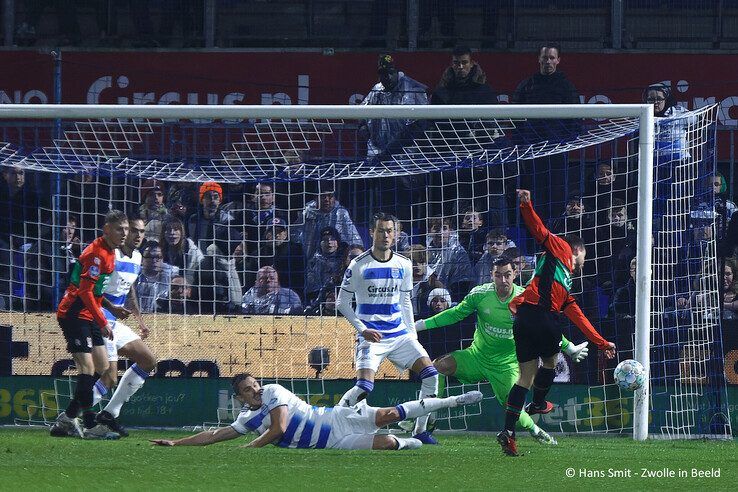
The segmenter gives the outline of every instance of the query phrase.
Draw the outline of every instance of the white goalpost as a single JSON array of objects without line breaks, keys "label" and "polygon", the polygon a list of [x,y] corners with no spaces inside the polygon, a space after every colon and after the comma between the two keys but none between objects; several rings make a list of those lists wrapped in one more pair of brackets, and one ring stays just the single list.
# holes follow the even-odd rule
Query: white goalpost
[{"label": "white goalpost", "polygon": [[[277,194],[276,212],[295,219],[300,236],[287,232],[307,249],[306,230],[310,206],[310,189],[313,182],[345,183],[355,211],[382,206],[382,180],[431,176],[420,186],[390,188],[407,228],[408,245],[423,243],[422,234],[436,215],[443,221],[451,212],[460,219],[462,198],[491,210],[499,208],[503,227],[515,211],[505,209],[512,185],[527,177],[526,161],[573,154],[601,163],[621,161],[628,170],[618,174],[629,183],[624,205],[635,212],[635,308],[633,342],[634,358],[643,364],[650,382],[651,352],[656,319],[663,319],[662,300],[678,294],[653,285],[674,272],[658,267],[654,276],[653,248],[663,246],[654,231],[654,213],[673,213],[655,211],[658,125],[650,104],[572,105],[405,106],[63,105],[0,105],[0,125],[19,126],[40,120],[48,123],[49,138],[41,144],[23,146],[7,137],[0,151],[0,166],[52,173],[60,176],[93,175],[92,181],[113,207],[113,193],[120,188],[121,201],[131,201],[131,192],[142,199],[134,184],[150,179],[168,183],[199,183],[210,181],[233,185],[267,183],[283,186]],[[216,322],[220,334],[208,346],[225,346],[225,332],[233,333],[239,347],[260,347],[257,363],[241,348],[224,358],[250,364],[265,378],[310,379],[305,361],[313,345],[331,350],[334,372],[322,377],[351,378],[351,334],[336,316],[325,316],[320,309],[315,317],[273,316],[266,323],[252,318],[246,323],[260,328],[237,329],[235,320]],[[633,414],[632,423],[606,405],[609,398],[631,398],[611,394],[607,364],[597,367],[590,386],[604,388],[605,432],[631,429],[634,440],[648,439],[653,396],[648,383],[632,396]],[[258,221],[236,238],[227,237],[226,268],[254,274],[261,266],[262,236],[275,223]],[[371,120],[404,120],[406,131],[384,155],[368,156],[355,136]],[[710,433],[695,430],[693,404],[677,411],[672,401],[660,430],[668,436],[685,437]],[[66,204],[85,215],[84,192],[60,181],[55,205],[49,207],[57,242]],[[206,129],[213,122],[226,122],[210,134],[207,150],[199,139],[182,145],[183,135],[170,130],[172,124]],[[551,211],[557,195],[566,195],[571,189],[570,179],[585,189],[585,165],[550,182],[567,189],[549,189]],[[618,261],[612,252],[602,254],[600,246],[615,239],[602,236],[600,223],[580,228],[593,236],[592,260]],[[248,240],[253,242],[255,265],[251,271],[235,261],[234,244]],[[152,335],[173,358],[180,335],[189,343],[210,333],[186,334]],[[684,362],[688,357],[680,354],[663,363],[665,382],[675,370],[682,377],[682,364],[704,367],[706,361]],[[615,193],[586,195],[595,206],[591,213],[609,215]],[[199,320],[167,314],[161,326],[190,326],[202,331]],[[579,402],[573,407],[575,431],[589,432],[578,412],[592,411],[592,403]],[[606,272],[596,271],[588,279],[602,302],[612,296],[597,280]],[[664,198],[681,204],[675,220],[688,215],[693,195]],[[713,323],[707,323],[704,333],[690,334],[699,346],[713,343]],[[12,307],[0,317],[17,325],[23,308]],[[520,226],[507,228],[510,238],[523,245],[526,232]],[[709,107],[700,113],[702,133],[713,122]],[[695,172],[683,179],[673,176],[674,182],[688,181],[691,190],[702,177]],[[264,349],[264,333],[275,339],[280,335],[288,340]],[[236,217],[256,206],[245,201],[231,209]],[[684,415],[688,424],[670,422],[669,411]],[[621,151],[637,137],[637,152]],[[701,398],[701,389],[692,387],[688,398]],[[717,394],[725,394],[724,382],[714,382]],[[232,297],[228,305],[237,309],[242,300]],[[431,242],[423,244],[431,264]],[[371,187],[380,187],[376,203]],[[122,184],[114,184],[113,176],[122,176]],[[675,249],[681,246],[671,242],[664,247]],[[710,152],[693,149],[692,156]],[[94,216],[84,227],[93,228]],[[695,294],[689,284],[686,297]],[[606,151],[590,149],[610,145]],[[574,131],[566,122],[576,122]]]}]

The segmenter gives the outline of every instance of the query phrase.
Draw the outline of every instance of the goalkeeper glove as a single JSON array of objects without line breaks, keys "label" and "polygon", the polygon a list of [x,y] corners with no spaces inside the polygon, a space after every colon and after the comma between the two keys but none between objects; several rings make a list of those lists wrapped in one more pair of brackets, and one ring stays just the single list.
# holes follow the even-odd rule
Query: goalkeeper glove
[{"label": "goalkeeper glove", "polygon": [[416,332],[422,331],[427,329],[426,325],[424,320],[417,320],[415,323],[414,327]]},{"label": "goalkeeper glove", "polygon": [[587,357],[588,353],[588,343],[590,343],[586,341],[578,345],[574,345],[571,341],[568,346],[564,349],[564,353],[570,356],[572,360],[576,363],[580,362]]}]

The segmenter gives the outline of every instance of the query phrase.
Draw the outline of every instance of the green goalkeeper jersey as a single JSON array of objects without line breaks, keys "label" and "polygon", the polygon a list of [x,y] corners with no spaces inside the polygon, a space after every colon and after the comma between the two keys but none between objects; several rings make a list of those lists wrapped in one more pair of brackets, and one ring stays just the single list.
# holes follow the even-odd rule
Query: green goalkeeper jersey
[{"label": "green goalkeeper jersey", "polygon": [[[458,322],[476,312],[477,316],[476,328],[471,346],[467,349],[476,355],[481,365],[488,367],[518,365],[513,334],[513,317],[507,306],[511,300],[523,292],[524,288],[515,284],[509,296],[505,299],[500,299],[497,294],[494,283],[487,283],[473,288],[467,296],[457,305],[425,320],[425,329],[432,329],[450,325]],[[562,349],[568,345],[568,340],[562,336]]]}]

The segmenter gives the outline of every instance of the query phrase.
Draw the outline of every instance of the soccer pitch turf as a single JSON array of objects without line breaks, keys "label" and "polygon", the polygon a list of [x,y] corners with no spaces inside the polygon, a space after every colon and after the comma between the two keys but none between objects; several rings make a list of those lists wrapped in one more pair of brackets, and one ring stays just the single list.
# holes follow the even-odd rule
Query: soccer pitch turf
[{"label": "soccer pitch turf", "polygon": [[271,446],[261,449],[242,449],[249,437],[204,447],[163,448],[150,445],[148,439],[181,437],[190,433],[166,431],[132,431],[130,437],[115,441],[87,441],[71,438],[51,438],[43,428],[0,428],[0,490],[71,489],[102,487],[112,490],[155,489],[219,490],[226,489],[257,490],[391,490],[403,489],[498,490],[582,490],[605,486],[636,490],[683,489],[735,490],[738,479],[738,451],[735,441],[649,441],[638,444],[631,439],[560,436],[558,447],[543,447],[525,435],[518,442],[522,457],[503,457],[493,435],[439,434],[440,446],[425,446],[417,451],[398,452],[282,449]]}]

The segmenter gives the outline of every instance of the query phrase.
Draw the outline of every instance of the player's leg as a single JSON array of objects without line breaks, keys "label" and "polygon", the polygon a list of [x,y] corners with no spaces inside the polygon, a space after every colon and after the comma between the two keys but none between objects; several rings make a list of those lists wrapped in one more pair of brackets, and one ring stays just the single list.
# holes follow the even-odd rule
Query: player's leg
[{"label": "player's leg", "polygon": [[[51,434],[55,436],[68,435],[77,435],[82,436],[83,432],[76,419],[80,412],[86,414],[91,411],[93,394],[94,374],[96,369],[102,372],[107,369],[106,355],[103,361],[96,360],[95,354],[99,356],[99,350],[102,349],[104,355],[103,340],[98,328],[88,321],[75,319],[58,320],[67,343],[67,349],[71,354],[78,372],[77,380],[74,395],[66,409],[59,416],[56,423],[51,429]],[[89,416],[85,416],[85,420],[89,421]]]},{"label": "player's leg", "polygon": [[156,366],[156,358],[149,348],[140,338],[137,337],[118,349],[118,353],[134,362],[125,372],[109,403],[97,417],[97,421],[107,426],[112,430],[126,436],[127,432],[117,421],[123,404],[142,387],[146,379]]},{"label": "player's leg", "polygon": [[555,354],[547,356],[541,358],[542,365],[538,368],[532,384],[533,390],[533,400],[524,409],[530,414],[534,414],[538,413],[543,414],[548,413],[553,410],[553,404],[545,400],[555,377],[555,365],[558,358],[558,351]]},{"label": "player's leg", "polygon": [[[435,398],[438,393],[438,372],[432,363],[429,357],[425,356],[417,359],[413,365],[413,369],[419,376],[421,380],[421,386],[420,395],[421,401],[427,398]],[[426,414],[417,418],[413,432],[413,436],[427,444],[437,444],[437,442],[427,431],[427,425],[430,414]]]},{"label": "player's leg", "polygon": [[[492,369],[485,371],[486,377],[490,384],[497,400],[502,407],[506,409],[506,403],[511,389],[518,380],[519,373],[519,369],[518,365],[513,365],[508,370]],[[556,445],[557,441],[537,425],[526,411],[522,410],[519,415],[518,424],[519,427],[526,430],[540,443],[545,444]]]},{"label": "player's leg", "polygon": [[[93,406],[97,405],[108,392],[112,388],[117,384],[117,367],[118,355],[115,340],[106,339],[105,340],[105,345],[108,356],[109,367],[100,377],[95,383],[93,387]],[[114,330],[114,337],[115,335],[115,328]],[[115,326],[112,322],[111,325]]]},{"label": "player's leg", "polygon": [[434,366],[438,372],[438,395],[443,395],[446,387],[446,376],[455,376],[457,368],[457,364],[453,354],[447,354],[433,361]]},{"label": "player's leg", "polygon": [[387,450],[416,449],[422,446],[421,442],[413,438],[403,438],[387,434],[363,433],[365,434],[350,434],[345,436],[336,442],[332,447],[334,449],[357,450]]},{"label": "player's leg", "polygon": [[348,407],[352,406],[366,398],[371,391],[373,391],[374,383],[375,371],[368,369],[359,369],[357,372],[355,384],[341,397],[339,405]]},{"label": "player's leg", "polygon": [[416,418],[441,409],[450,408],[477,403],[482,400],[482,393],[478,391],[471,391],[460,395],[444,398],[428,398],[421,400],[409,401],[393,407],[377,408],[375,414],[375,424],[377,428],[380,428],[408,418]]},{"label": "player's leg", "polygon": [[355,362],[357,370],[357,376],[355,384],[343,395],[339,401],[339,405],[349,407],[366,398],[374,387],[374,378],[377,371],[389,348],[388,344],[383,342],[373,343],[364,340],[357,342],[355,357]]}]

